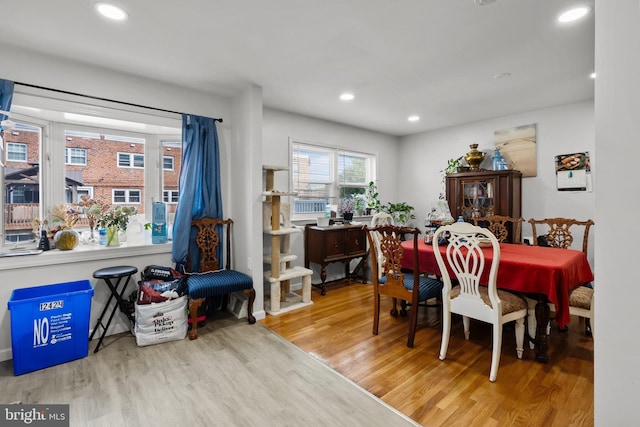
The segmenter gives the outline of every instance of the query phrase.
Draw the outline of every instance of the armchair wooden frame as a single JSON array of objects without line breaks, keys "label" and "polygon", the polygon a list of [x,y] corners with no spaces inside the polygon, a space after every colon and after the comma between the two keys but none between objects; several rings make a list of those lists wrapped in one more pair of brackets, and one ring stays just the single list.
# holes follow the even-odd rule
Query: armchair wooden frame
[{"label": "armchair wooden frame", "polygon": [[478,226],[488,222],[487,229],[493,233],[500,243],[505,242],[509,236],[508,222],[513,225],[513,243],[517,244],[521,243],[522,224],[525,220],[521,217],[517,218],[507,216],[495,215],[491,215],[493,216],[477,217],[473,218],[474,225]]},{"label": "armchair wooden frame", "polygon": [[[548,246],[559,248],[568,249],[573,243],[574,239],[571,230],[571,226],[584,226],[582,249],[585,255],[588,255],[588,241],[590,228],[595,224],[593,220],[579,221],[575,219],[557,217],[538,220],[532,218],[528,221],[531,225],[532,229],[533,244],[538,246],[538,231],[535,225],[545,225],[550,229],[546,236],[546,242]],[[585,318],[585,335],[592,336],[593,331],[594,307],[594,292],[593,288],[582,286],[572,291],[569,296],[570,314]],[[529,319],[529,327],[532,328],[535,320]],[[552,312],[556,308],[550,303],[549,307]],[[567,331],[569,327],[565,327],[562,331]],[[530,306],[530,317],[533,312]],[[549,331],[549,325],[546,330]]]},{"label": "armchair wooden frame", "polygon": [[[191,321],[191,329],[189,333],[189,340],[197,339],[197,311],[207,297],[215,297],[220,296],[224,298],[223,308],[226,303],[227,294],[241,290],[248,297],[247,319],[249,324],[254,324],[256,320],[253,314],[253,306],[255,299],[255,291],[252,278],[245,274],[231,269],[231,231],[232,219],[204,218],[191,221],[192,227],[198,228],[195,242],[199,250],[200,256],[199,266],[200,272],[206,274],[189,273],[188,284],[190,297],[189,304],[189,309]],[[217,256],[217,248],[220,244],[220,237],[216,229],[219,225],[223,227],[226,238],[225,265],[224,269],[220,268],[221,263]],[[187,261],[187,272],[192,271],[191,254],[189,254]]]},{"label": "armchair wooden frame", "polygon": [[[407,343],[407,347],[413,347],[417,324],[417,318],[419,302],[441,297],[442,283],[438,280],[420,275],[419,269],[417,243],[419,238],[420,230],[415,228],[387,225],[381,225],[373,228],[365,227],[371,251],[371,258],[373,273],[374,305],[373,334],[378,335],[380,315],[380,295],[392,296],[393,306],[390,314],[394,317],[398,317],[397,300],[410,302],[412,307],[409,312],[409,331]],[[402,262],[404,250],[402,243],[402,237],[412,235],[413,241],[413,271],[407,272],[402,269]]]},{"label": "armchair wooden frame", "polygon": [[572,245],[574,239],[570,229],[573,226],[585,226],[584,230],[582,248],[582,250],[586,255],[588,251],[588,242],[590,227],[594,225],[594,221],[590,220],[584,221],[579,221],[575,219],[557,217],[555,218],[546,218],[542,220],[529,219],[532,229],[533,244],[538,245],[537,237],[538,235],[536,225],[546,225],[550,228],[546,239],[548,246],[567,249]]}]

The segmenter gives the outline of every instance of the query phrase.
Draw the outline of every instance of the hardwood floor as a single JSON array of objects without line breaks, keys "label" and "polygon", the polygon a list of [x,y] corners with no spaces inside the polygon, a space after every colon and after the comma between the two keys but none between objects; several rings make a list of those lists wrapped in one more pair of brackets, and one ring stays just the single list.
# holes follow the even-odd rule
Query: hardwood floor
[{"label": "hardwood floor", "polygon": [[[201,427],[290,426],[409,427],[417,424],[317,360],[260,324],[249,325],[245,319],[239,320],[224,311],[208,318],[206,326],[199,328],[198,340],[186,339],[142,347],[137,347],[135,337],[127,332],[106,337],[104,347],[97,353],[90,352],[87,357],[18,376],[13,376],[11,360],[0,362],[0,403],[22,402],[15,410],[29,411],[33,404],[68,404],[70,427],[173,427],[178,426]],[[26,424],[14,420],[5,422],[6,416],[3,410],[0,414],[0,426]]]},{"label": "hardwood floor", "polygon": [[488,380],[491,355],[491,326],[472,320],[470,341],[464,341],[461,318],[454,318],[447,359],[443,362],[438,359],[441,337],[440,308],[420,308],[414,349],[407,348],[408,317],[390,317],[391,300],[382,298],[379,336],[372,335],[373,293],[370,285],[346,282],[328,287],[325,297],[314,289],[312,296],[314,305],[276,316],[268,316],[260,322],[403,413],[425,426],[453,425],[476,426],[592,426],[594,422],[594,403],[593,340],[584,336],[584,324],[577,318],[572,317],[569,333],[559,333],[553,324],[549,340],[549,364],[535,362],[534,352],[526,346],[522,361],[516,358],[514,330],[510,325],[506,325],[497,380],[494,384]]}]

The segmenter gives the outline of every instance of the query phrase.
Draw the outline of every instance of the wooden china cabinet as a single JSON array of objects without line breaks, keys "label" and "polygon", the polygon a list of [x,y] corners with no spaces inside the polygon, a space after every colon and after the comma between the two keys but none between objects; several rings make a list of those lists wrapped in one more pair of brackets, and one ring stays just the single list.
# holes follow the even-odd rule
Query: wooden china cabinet
[{"label": "wooden china cabinet", "polygon": [[[483,171],[453,173],[446,176],[446,191],[447,199],[452,216],[456,219],[461,216],[467,221],[471,222],[472,218],[495,215],[501,215],[516,218],[521,217],[521,210],[522,192],[521,188],[522,172],[515,170],[493,171],[487,170]],[[507,242],[513,242],[512,230],[509,230],[510,234]]]}]

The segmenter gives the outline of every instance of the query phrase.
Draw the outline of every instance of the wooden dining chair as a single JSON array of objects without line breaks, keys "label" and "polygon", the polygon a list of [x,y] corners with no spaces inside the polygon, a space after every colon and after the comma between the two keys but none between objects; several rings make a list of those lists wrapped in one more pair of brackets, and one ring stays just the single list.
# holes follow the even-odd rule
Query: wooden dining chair
[{"label": "wooden dining chair", "polygon": [[[531,225],[532,229],[533,244],[536,245],[543,243],[547,246],[566,249],[570,248],[574,241],[573,233],[571,228],[583,227],[582,250],[588,256],[588,243],[590,227],[595,224],[593,220],[579,221],[575,219],[556,217],[537,220],[532,218],[528,221]],[[569,302],[570,314],[580,317],[585,319],[585,336],[593,336],[594,311],[593,308],[594,290],[592,284],[586,284],[573,290],[569,296]],[[541,224],[548,233],[539,236]],[[555,311],[555,306],[551,303],[548,304],[551,311]],[[534,324],[530,317],[529,324],[530,329]],[[565,326],[561,331],[567,331],[569,327]],[[530,315],[532,312],[531,303],[530,301]],[[546,330],[549,332],[549,325]]]},{"label": "wooden dining chair", "polygon": [[[398,317],[397,300],[410,302],[411,306],[409,313],[410,319],[407,346],[413,348],[417,322],[418,303],[427,301],[433,298],[441,298],[442,282],[436,279],[420,275],[418,260],[418,252],[417,247],[420,231],[416,228],[403,227],[390,225],[381,225],[373,228],[365,226],[370,248],[373,273],[374,309],[373,334],[378,335],[381,295],[392,297],[393,305],[390,314],[394,317]],[[401,236],[407,236],[412,235],[413,241],[413,271],[406,272],[401,268],[404,251]]]},{"label": "wooden dining chair", "polygon": [[[223,297],[223,306],[227,304],[228,295],[234,292],[243,292],[248,299],[247,320],[249,324],[254,324],[256,320],[253,314],[253,305],[255,298],[255,291],[252,277],[231,268],[231,227],[233,223],[233,219],[204,218],[193,220],[191,224],[197,231],[195,242],[197,247],[197,255],[189,251],[187,262],[187,283],[189,298],[189,309],[191,321],[191,328],[189,332],[189,340],[197,339],[198,317],[198,310],[207,298],[218,297]],[[218,246],[222,245],[221,235],[225,235],[224,265],[222,259],[218,259],[217,250]],[[193,261],[199,257],[199,262]]]},{"label": "wooden dining chair", "polygon": [[[491,382],[496,381],[502,346],[502,328],[505,323],[515,321],[515,333],[517,357],[522,359],[525,329],[524,321],[527,314],[527,302],[521,297],[510,292],[498,289],[496,284],[500,257],[500,245],[496,237],[487,229],[464,222],[460,222],[441,227],[436,231],[433,242],[434,253],[444,284],[442,293],[443,321],[443,333],[439,359],[445,360],[448,348],[451,328],[451,314],[455,313],[463,316],[463,327],[466,341],[470,339],[470,318],[493,324],[493,341],[492,358],[489,378]],[[441,253],[438,243],[439,239],[446,236],[448,241],[445,256]],[[491,251],[491,262],[485,262],[485,250]],[[452,279],[456,279],[459,285],[453,288]],[[482,249],[487,243],[491,249]]]},{"label": "wooden dining chair", "polygon": [[521,244],[521,230],[524,220],[522,217],[516,218],[498,215],[491,215],[493,216],[477,217],[473,218],[474,225],[484,227],[490,230],[495,235],[499,242],[504,242],[510,239],[512,243]]}]

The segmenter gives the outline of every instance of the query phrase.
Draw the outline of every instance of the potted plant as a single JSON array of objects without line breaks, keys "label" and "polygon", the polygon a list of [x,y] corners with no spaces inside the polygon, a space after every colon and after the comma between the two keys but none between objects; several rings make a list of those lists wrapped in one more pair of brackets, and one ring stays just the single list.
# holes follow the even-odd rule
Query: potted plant
[{"label": "potted plant", "polygon": [[404,202],[394,203],[388,202],[387,206],[384,206],[383,210],[393,216],[394,220],[397,225],[404,225],[411,219],[415,219],[415,213],[413,215],[414,207]]},{"label": "potted plant", "polygon": [[355,205],[354,203],[354,208],[356,215],[362,215],[365,211],[366,206],[367,202],[367,199],[365,194],[356,194],[355,196],[354,194]]},{"label": "potted plant", "polygon": [[378,191],[377,186],[374,181],[370,181],[367,191],[367,204],[366,206],[369,211],[368,213],[373,213],[381,211],[381,203],[378,197]]},{"label": "potted plant", "polygon": [[346,222],[350,222],[353,218],[353,213],[355,206],[355,199],[351,196],[349,196],[341,199],[339,207],[343,218]]},{"label": "potted plant", "polygon": [[136,214],[138,210],[134,207],[122,206],[116,206],[102,213],[99,219],[100,226],[106,228],[106,246],[120,246],[119,231],[125,232],[131,216]]}]

